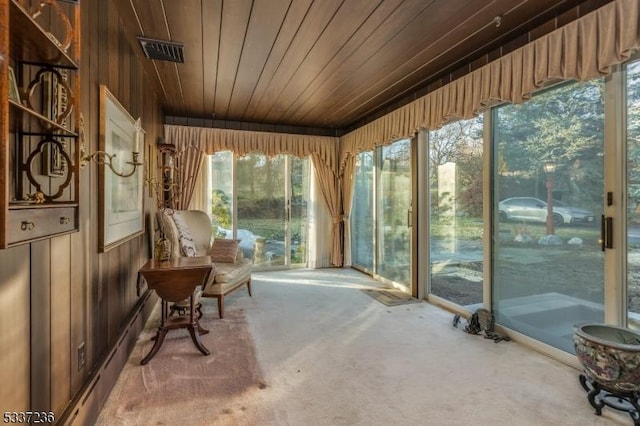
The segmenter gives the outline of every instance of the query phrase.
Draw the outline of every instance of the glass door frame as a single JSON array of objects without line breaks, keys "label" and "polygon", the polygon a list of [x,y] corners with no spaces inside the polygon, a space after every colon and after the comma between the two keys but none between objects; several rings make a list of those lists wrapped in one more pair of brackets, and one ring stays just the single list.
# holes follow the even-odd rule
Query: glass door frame
[{"label": "glass door frame", "polygon": [[301,158],[307,162],[307,178],[306,183],[307,187],[306,191],[307,197],[307,218],[304,225],[305,239],[305,263],[292,263],[292,219],[292,207],[293,191],[291,179],[291,173],[293,170],[292,161],[296,158],[301,159],[287,153],[286,158],[285,174],[286,178],[285,188],[286,206],[285,241],[285,248],[287,255],[285,261],[285,265],[288,269],[305,268],[309,265],[309,252],[308,248],[309,238],[309,199],[311,196],[310,190],[312,175],[312,161],[310,156]]},{"label": "glass door frame", "polygon": [[626,268],[626,256],[627,250],[626,237],[627,233],[626,214],[627,201],[626,176],[626,66],[616,66],[613,72],[605,78],[605,126],[604,135],[605,139],[604,150],[604,216],[613,218],[613,248],[604,250],[604,317],[605,323],[627,326],[626,289],[627,285]]},{"label": "glass door frame", "polygon": [[419,269],[421,264],[419,256],[421,243],[417,229],[422,229],[422,220],[420,216],[420,202],[424,200],[421,195],[420,187],[418,185],[418,174],[420,170],[418,164],[419,152],[427,148],[419,146],[419,133],[413,136],[415,137],[399,139],[395,142],[406,139],[410,139],[410,163],[411,171],[410,175],[411,189],[410,193],[411,199],[410,207],[407,213],[407,217],[410,222],[409,226],[410,256],[410,282],[406,285],[396,282],[381,275],[379,266],[381,257],[381,251],[379,234],[381,227],[379,221],[381,217],[380,210],[382,203],[380,198],[381,190],[382,157],[383,147],[379,146],[371,150],[373,162],[372,197],[372,231],[373,265],[372,270],[362,265],[353,264],[349,266],[371,276],[376,280],[411,294],[418,298],[422,287],[418,286],[420,273]]},{"label": "glass door frame", "polygon": [[285,155],[285,168],[284,172],[285,178],[285,197],[284,228],[285,236],[284,234],[285,256],[284,267],[288,269],[291,267],[291,199],[292,195],[291,184],[291,155]]},{"label": "glass door frame", "polygon": [[[285,178],[285,190],[284,233],[285,253],[283,265],[271,266],[254,266],[253,270],[257,272],[271,270],[279,270],[301,268],[306,268],[309,262],[307,250],[305,263],[296,264],[292,264],[291,259],[291,202],[292,194],[291,181],[290,177],[292,156],[288,154],[282,154],[285,158],[285,168],[284,172]],[[233,152],[232,159],[233,199],[232,215],[233,213],[233,238],[237,239],[238,206],[237,197],[238,199],[237,182],[237,168],[238,155]],[[307,219],[305,226],[306,237],[308,240],[309,232],[309,224]],[[312,161],[310,157],[303,158],[308,162]],[[266,154],[259,153],[261,156]]]},{"label": "glass door frame", "polygon": [[[418,241],[419,235],[417,231],[418,225],[419,210],[415,207],[419,191],[417,178],[418,174],[417,164],[418,144],[418,138],[417,134],[412,137],[398,139],[387,145],[375,147],[373,151],[374,167],[373,192],[373,233],[374,261],[373,270],[371,274],[374,279],[410,294],[416,298],[419,293],[418,255],[419,245]],[[410,180],[411,184],[410,197],[410,206],[407,213],[410,247],[410,279],[407,285],[392,280],[380,274],[381,251],[379,234],[381,227],[380,221],[382,217],[380,213],[381,199],[381,182],[383,155],[383,148],[404,140],[409,140],[410,146]],[[355,267],[360,270],[366,269],[361,267]]]},{"label": "glass door frame", "polygon": [[[627,201],[626,188],[626,78],[623,65],[616,67],[612,73],[604,78],[604,129],[603,200],[604,216],[613,218],[613,248],[604,250],[604,305],[604,322],[627,327],[626,288],[626,219],[625,214]],[[494,213],[493,208],[494,180],[493,174],[494,162],[494,148],[492,142],[494,128],[492,109],[485,112],[485,131],[484,150],[485,156],[483,177],[484,183],[484,225],[491,238],[485,238],[485,252],[484,261],[486,265],[492,265],[493,257]],[[573,355],[508,328],[509,335],[542,353],[570,365],[580,368],[577,358]],[[484,271],[484,307],[490,310],[493,306],[492,291],[492,267],[486,267]],[[607,203],[607,196],[611,192],[611,203]],[[502,328],[499,324],[495,324],[499,332]]]},{"label": "glass door frame", "polygon": [[[353,263],[353,248],[354,244],[350,242],[350,248],[352,251],[351,260],[352,258],[352,263],[350,267],[373,277],[376,275],[377,255],[377,205],[378,201],[376,196],[377,192],[377,178],[376,180],[378,166],[377,157],[376,158],[377,148],[372,150],[362,151],[365,152],[371,152],[372,169],[371,190],[372,210],[371,214],[372,220],[372,227],[371,231],[372,235],[371,242],[373,250],[372,257],[372,267],[371,269],[363,265]],[[353,239],[356,228],[351,223],[351,235]],[[352,206],[351,217],[355,219],[353,204]],[[355,197],[355,189],[354,191],[353,197]],[[359,153],[355,156],[358,156],[362,153]],[[354,179],[354,190],[355,188],[355,181]]]},{"label": "glass door frame", "polygon": [[416,134],[415,153],[415,158],[412,165],[413,169],[414,200],[413,207],[413,239],[415,243],[412,249],[412,256],[415,266],[412,278],[414,297],[423,300],[428,300],[430,289],[430,266],[429,262],[430,254],[429,213],[430,209],[428,179],[429,168],[428,163],[429,150],[428,143],[428,130],[422,129]]}]

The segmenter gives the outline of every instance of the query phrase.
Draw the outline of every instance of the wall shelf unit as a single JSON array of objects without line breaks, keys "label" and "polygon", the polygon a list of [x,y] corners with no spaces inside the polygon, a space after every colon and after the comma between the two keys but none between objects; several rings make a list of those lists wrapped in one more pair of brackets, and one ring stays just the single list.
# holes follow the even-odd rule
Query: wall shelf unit
[{"label": "wall shelf unit", "polygon": [[78,231],[79,227],[79,103],[80,9],[77,3],[52,0],[0,0],[0,56],[9,59],[0,62],[0,209],[0,249]]},{"label": "wall shelf unit", "polygon": [[[61,46],[57,44],[43,27],[33,18],[31,13],[17,0],[10,0],[10,5],[9,14],[10,43],[12,59],[21,62],[25,62],[48,65],[63,68],[78,69],[77,61],[73,59]],[[73,31],[77,31],[79,22],[77,22]],[[78,8],[78,6],[70,6],[69,9]]]},{"label": "wall shelf unit", "polygon": [[[31,109],[26,106],[9,99],[9,105],[17,110],[12,113],[16,114],[17,122],[23,121],[20,119],[27,119],[36,120],[43,124],[46,127],[53,129],[58,132],[57,134],[61,136],[77,137],[79,135],[70,129],[66,128],[58,123]],[[15,125],[16,120],[12,120],[9,125]],[[28,117],[19,117],[20,113],[25,115]],[[10,130],[15,131],[15,127],[11,127]]]}]

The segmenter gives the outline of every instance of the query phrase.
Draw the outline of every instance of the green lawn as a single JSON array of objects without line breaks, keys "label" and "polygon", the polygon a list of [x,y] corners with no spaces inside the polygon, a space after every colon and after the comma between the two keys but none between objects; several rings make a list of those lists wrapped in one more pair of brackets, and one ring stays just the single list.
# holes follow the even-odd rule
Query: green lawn
[{"label": "green lawn", "polygon": [[431,221],[430,226],[430,235],[436,238],[445,238],[450,237],[452,232],[455,232],[456,238],[463,240],[478,240],[482,239],[483,233],[483,224],[481,218],[459,217],[443,217]]},{"label": "green lawn", "polygon": [[[600,236],[600,227],[595,224],[593,225],[568,225],[555,227],[555,234],[566,241],[574,237],[582,238],[585,244],[598,243]],[[455,217],[455,234],[457,239],[464,240],[478,240],[482,239],[483,233],[483,224],[481,218],[459,217]],[[499,233],[509,233],[514,236],[521,232],[527,233],[535,241],[546,234],[546,225],[541,223],[507,222],[500,222],[499,227]],[[453,218],[443,218],[431,222],[430,231],[430,235],[441,238],[445,238],[451,235],[454,225]]]},{"label": "green lawn", "polygon": [[[271,240],[284,241],[284,219],[250,219],[244,218],[238,222],[238,229],[246,229],[255,234]],[[571,238],[576,237],[582,238],[585,244],[597,244],[600,237],[600,228],[596,225],[585,226],[572,225],[555,227],[555,233],[566,242]],[[457,239],[464,240],[481,240],[483,235],[482,221],[477,218],[457,217],[455,224],[455,234]],[[545,224],[514,222],[505,222],[499,224],[500,233],[509,233],[514,237],[519,232],[524,230],[534,241],[547,234]],[[437,238],[445,238],[450,236],[452,231],[452,221],[447,218],[439,221],[432,221],[430,229],[430,235]],[[291,222],[293,239],[302,232],[305,219],[301,218],[294,218]]]},{"label": "green lawn", "polygon": [[[283,219],[252,219],[244,218],[239,220],[237,225],[238,229],[246,229],[250,231],[255,235],[263,237],[267,239],[278,241],[284,241],[285,232],[284,228],[285,224]],[[300,233],[305,231],[302,227],[304,227],[306,219],[298,218],[293,218],[291,221],[291,227],[292,239],[300,238]]]}]

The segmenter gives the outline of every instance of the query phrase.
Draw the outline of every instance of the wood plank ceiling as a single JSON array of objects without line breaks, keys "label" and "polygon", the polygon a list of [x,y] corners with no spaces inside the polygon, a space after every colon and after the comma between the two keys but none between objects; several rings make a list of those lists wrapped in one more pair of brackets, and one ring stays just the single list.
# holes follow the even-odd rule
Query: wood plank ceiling
[{"label": "wood plank ceiling", "polygon": [[[478,58],[505,41],[518,37],[549,19],[582,2],[577,0],[181,0],[118,0],[120,12],[134,35],[184,43],[185,64],[148,60],[147,67],[156,77],[165,114],[191,117],[337,129],[343,129],[451,71]],[[503,17],[498,27],[493,19]]]}]

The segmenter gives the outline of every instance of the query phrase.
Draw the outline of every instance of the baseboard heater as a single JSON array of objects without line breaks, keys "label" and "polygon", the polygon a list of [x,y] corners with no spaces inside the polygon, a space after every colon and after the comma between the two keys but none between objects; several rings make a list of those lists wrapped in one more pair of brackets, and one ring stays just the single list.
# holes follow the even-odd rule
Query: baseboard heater
[{"label": "baseboard heater", "polygon": [[136,341],[153,309],[158,299],[154,293],[148,291],[138,303],[137,307],[132,311],[130,318],[117,340],[113,348],[102,357],[90,377],[73,399],[59,420],[60,425],[80,425],[93,424],[97,418],[106,400],[135,345]]}]

